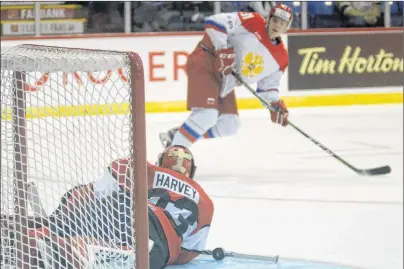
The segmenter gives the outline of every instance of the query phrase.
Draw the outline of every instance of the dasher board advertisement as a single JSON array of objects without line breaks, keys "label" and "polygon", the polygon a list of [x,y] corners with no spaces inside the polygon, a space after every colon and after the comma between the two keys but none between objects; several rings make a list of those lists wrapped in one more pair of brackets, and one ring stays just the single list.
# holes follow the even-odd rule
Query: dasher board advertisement
[{"label": "dasher board advertisement", "polygon": [[[40,19],[70,19],[79,18],[78,13],[82,7],[79,5],[41,5],[40,10]],[[28,20],[35,20],[35,14],[34,5],[25,4],[27,5],[16,6],[1,6],[1,21]]]},{"label": "dasher board advertisement", "polygon": [[[73,19],[71,20],[46,20],[40,21],[40,28],[41,34],[45,35],[52,34],[79,34],[84,32],[85,28],[86,19]],[[9,22],[5,22],[1,24],[1,34],[5,36],[35,35],[35,21],[11,21]]]},{"label": "dasher board advertisement", "polygon": [[[46,35],[71,34],[79,34],[84,33],[87,19],[86,19],[82,10],[82,6],[78,5],[54,5],[46,4],[40,6],[40,30],[41,34]],[[35,15],[34,4],[28,5],[1,6],[1,36],[14,36],[35,35]]]},{"label": "dasher board advertisement", "polygon": [[288,35],[288,49],[290,58],[288,72],[289,90],[294,91],[298,90],[352,88],[379,87],[403,86],[404,82],[403,65],[403,35],[401,31],[394,31],[390,32],[356,32]]}]

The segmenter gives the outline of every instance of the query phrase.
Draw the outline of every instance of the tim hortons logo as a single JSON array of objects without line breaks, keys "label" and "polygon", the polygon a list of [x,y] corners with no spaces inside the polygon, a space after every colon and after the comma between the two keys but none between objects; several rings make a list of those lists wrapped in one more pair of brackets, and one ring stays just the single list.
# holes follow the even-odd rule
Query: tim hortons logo
[{"label": "tim hortons logo", "polygon": [[242,62],[241,67],[241,72],[243,76],[248,77],[253,77],[259,74],[263,71],[264,67],[264,65],[263,56],[262,56],[257,53],[253,52],[248,52],[250,53],[247,53]]},{"label": "tim hortons logo", "polygon": [[312,47],[297,50],[299,55],[303,56],[299,69],[299,75],[315,75],[328,74],[332,75],[337,73],[341,74],[345,73],[350,74],[379,73],[398,72],[403,72],[403,58],[395,57],[394,53],[387,53],[384,49],[380,49],[378,53],[365,56],[361,55],[362,50],[359,46],[354,49],[350,46],[346,46],[339,61],[325,58],[321,58],[321,55],[327,52],[325,47]]}]

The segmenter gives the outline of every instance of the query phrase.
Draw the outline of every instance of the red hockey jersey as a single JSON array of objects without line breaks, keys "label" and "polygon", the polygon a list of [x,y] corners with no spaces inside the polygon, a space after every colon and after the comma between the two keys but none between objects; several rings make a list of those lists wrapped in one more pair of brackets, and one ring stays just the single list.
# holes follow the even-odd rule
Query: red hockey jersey
[{"label": "red hockey jersey", "polygon": [[[213,202],[202,188],[196,181],[169,169],[159,167],[148,163],[147,166],[149,194],[149,206],[155,213],[159,219],[165,233],[169,247],[170,258],[168,264],[183,264],[187,263],[199,255],[198,252],[204,250],[209,232],[214,210]],[[128,171],[127,166],[129,160],[121,159],[112,163],[111,168],[121,186],[125,188],[131,187],[124,185],[128,183],[126,175]]]}]

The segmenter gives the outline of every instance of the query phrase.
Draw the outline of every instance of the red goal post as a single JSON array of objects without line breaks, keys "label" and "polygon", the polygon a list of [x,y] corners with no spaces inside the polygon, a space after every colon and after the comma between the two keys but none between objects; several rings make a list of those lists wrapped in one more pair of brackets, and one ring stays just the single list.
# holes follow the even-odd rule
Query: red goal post
[{"label": "red goal post", "polygon": [[[148,238],[148,217],[146,163],[145,94],[143,64],[138,54],[131,52],[106,51],[33,45],[21,45],[12,47],[2,47],[1,54],[1,202],[1,257],[0,264],[2,268],[29,268],[38,264],[47,269],[44,261],[39,261],[38,251],[33,248],[31,230],[38,222],[46,224],[46,216],[37,216],[35,210],[36,205],[29,201],[29,184],[34,183],[38,190],[38,198],[48,216],[57,208],[64,193],[75,186],[91,183],[102,175],[107,167],[113,160],[128,156],[132,161],[132,172],[126,179],[132,183],[129,213],[131,245],[127,246],[133,253],[133,266],[137,269],[149,269]],[[66,73],[78,73],[107,73],[111,82],[99,85],[87,80],[81,85],[76,85],[72,75],[66,86]],[[26,91],[26,85],[45,71],[48,75],[48,83],[35,92]],[[120,248],[113,241],[102,247]],[[123,75],[128,79],[124,81],[115,77]],[[113,216],[113,212],[106,212],[106,218]]]}]

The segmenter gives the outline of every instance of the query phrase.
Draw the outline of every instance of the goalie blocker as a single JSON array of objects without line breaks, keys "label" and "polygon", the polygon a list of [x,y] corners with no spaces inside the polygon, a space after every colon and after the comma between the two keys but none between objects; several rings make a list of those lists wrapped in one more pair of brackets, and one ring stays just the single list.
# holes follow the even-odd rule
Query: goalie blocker
[{"label": "goalie blocker", "polygon": [[[49,219],[49,224],[31,230],[30,235],[34,244],[30,247],[38,249],[41,267],[47,268],[105,268],[99,265],[103,265],[109,268],[113,265],[119,268],[131,267],[133,263],[133,251],[127,246],[132,246],[131,203],[129,194],[131,173],[130,159],[120,159],[112,162],[103,176],[91,184],[77,186],[65,194],[59,207]],[[173,146],[166,149],[160,154],[156,166],[148,163],[149,209],[149,243],[150,269],[159,269],[171,264],[186,264],[195,258],[204,250],[213,214],[213,203],[198,183],[193,180],[195,170],[194,159],[189,149],[179,146]]]}]

